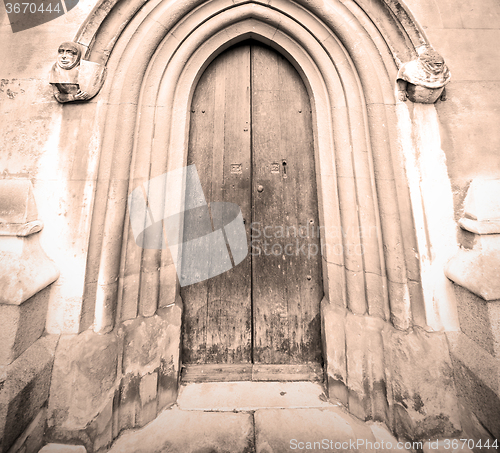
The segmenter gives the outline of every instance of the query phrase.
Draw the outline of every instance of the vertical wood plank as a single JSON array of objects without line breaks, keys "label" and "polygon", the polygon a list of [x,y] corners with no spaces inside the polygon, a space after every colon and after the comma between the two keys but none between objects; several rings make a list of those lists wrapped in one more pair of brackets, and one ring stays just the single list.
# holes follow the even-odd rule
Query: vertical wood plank
[{"label": "vertical wood plank", "polygon": [[[252,242],[254,253],[252,271],[254,326],[254,363],[290,363],[290,347],[288,331],[287,291],[283,269],[284,263],[281,247],[285,245],[275,234],[276,228],[285,225],[286,216],[283,201],[281,163],[283,156],[279,144],[281,138],[280,95],[280,85],[278,63],[278,55],[274,52],[268,52],[262,46],[252,45],[252,107],[253,183],[253,231]],[[274,170],[278,164],[278,171]]]},{"label": "vertical wood plank", "polygon": [[[243,217],[248,218],[250,214],[250,135],[249,131],[250,111],[249,89],[250,85],[250,50],[248,45],[234,47],[219,57],[221,61],[217,69],[217,80],[215,106],[216,127],[214,131],[214,157],[211,201],[219,201],[237,204],[242,209]],[[251,362],[251,307],[250,256],[231,270],[209,280],[208,319],[211,335],[207,339],[207,349],[209,353],[209,360],[213,363],[240,363]],[[221,228],[231,220],[226,218],[218,225],[214,224],[214,228]],[[241,172],[234,170],[236,164]]]},{"label": "vertical wood plank", "polygon": [[[252,110],[254,166],[254,219],[260,226],[261,253],[254,257],[253,272],[255,343],[254,357],[256,363],[279,364],[313,362],[321,362],[321,350],[319,304],[323,295],[318,215],[310,102],[305,86],[293,66],[284,58],[267,47],[256,45],[252,47]],[[259,192],[259,185],[264,189]]]},{"label": "vertical wood plank", "polygon": [[[205,196],[208,200],[211,195],[212,149],[214,137],[214,117],[215,103],[216,69],[215,65],[210,65],[203,74],[194,93],[191,108],[190,130],[187,165],[195,164],[199,170],[199,162],[203,162],[202,168],[198,173]],[[195,284],[181,288],[181,296],[184,302],[183,337],[182,359],[183,363],[205,363],[207,359],[206,345],[207,341],[208,295],[208,281],[202,281]],[[184,234],[186,238],[188,224],[202,223],[201,219],[193,218],[197,213],[186,212],[184,220]],[[186,249],[184,256],[192,256],[188,244],[183,244]],[[182,273],[191,263],[183,263]],[[189,193],[189,186],[185,189]]]},{"label": "vertical wood plank", "polygon": [[[197,87],[193,99],[192,126],[191,124],[188,164],[196,164],[207,201],[236,203],[242,209],[243,217],[248,219],[250,215],[250,107],[249,90],[250,84],[249,45],[233,48],[219,56],[206,70]],[[250,256],[245,260],[229,271],[207,280],[182,289],[181,294],[185,301],[185,318],[183,363],[251,363],[251,307]],[[214,222],[214,229],[223,228],[228,219],[221,218],[220,223]],[[211,266],[217,266],[218,256],[211,250]],[[239,165],[241,172],[234,172],[234,165]],[[192,349],[199,351],[193,354]]]}]

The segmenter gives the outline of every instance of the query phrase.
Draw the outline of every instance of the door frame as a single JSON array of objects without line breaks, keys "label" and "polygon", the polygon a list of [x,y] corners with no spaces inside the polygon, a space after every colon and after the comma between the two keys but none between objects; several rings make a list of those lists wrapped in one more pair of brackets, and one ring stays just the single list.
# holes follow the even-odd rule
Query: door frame
[{"label": "door frame", "polygon": [[[318,207],[315,193],[310,197],[297,191],[298,188],[312,187],[316,187],[316,179],[313,152],[312,154],[313,140],[312,116],[310,112],[310,98],[301,78],[292,65],[279,53],[269,46],[262,46],[260,42],[252,40],[241,41],[240,47],[230,47],[211,61],[212,66],[219,58],[224,57],[223,68],[223,77],[226,77],[226,82],[214,78],[214,74],[221,74],[212,67],[212,84],[215,79],[215,85],[222,84],[230,85],[235,82],[228,80],[232,75],[231,63],[237,65],[235,71],[241,78],[242,82],[245,78],[241,72],[242,68],[246,68],[248,78],[245,82],[237,83],[239,96],[237,102],[231,104],[230,109],[242,107],[241,113],[235,113],[235,117],[240,118],[242,127],[235,126],[233,115],[228,108],[228,98],[224,97],[225,101],[224,111],[227,119],[228,111],[231,117],[229,129],[224,129],[234,140],[234,134],[242,134],[235,140],[239,143],[244,142],[246,151],[242,155],[235,151],[234,144],[219,149],[213,144],[211,135],[208,143],[203,141],[204,146],[197,145],[194,150],[188,142],[188,148],[194,154],[188,154],[188,165],[196,165],[203,185],[206,196],[211,189],[213,194],[218,192],[221,174],[216,178],[217,183],[206,181],[207,175],[206,171],[213,173],[212,167],[213,163],[207,163],[207,168],[199,165],[204,161],[199,159],[202,154],[206,160],[211,158],[206,149],[213,150],[217,160],[224,161],[227,165],[229,159],[237,159],[231,162],[245,162],[252,167],[243,172],[249,183],[245,190],[246,195],[239,195],[244,198],[248,196],[246,212],[242,206],[243,216],[251,221],[247,223],[246,232],[248,236],[248,252],[247,259],[252,261],[244,278],[241,272],[238,278],[245,280],[247,285],[251,286],[249,302],[251,309],[249,310],[252,321],[250,329],[250,342],[252,351],[248,357],[230,360],[225,364],[222,358],[213,349],[217,344],[220,349],[223,344],[209,340],[211,335],[222,336],[226,337],[226,330],[217,323],[215,325],[211,323],[204,324],[204,318],[199,319],[199,311],[203,304],[207,289],[204,283],[197,287],[181,290],[184,308],[184,322],[181,330],[182,338],[182,350],[186,357],[181,354],[182,370],[182,382],[232,381],[251,380],[257,381],[274,380],[301,381],[306,380],[323,381],[320,333],[320,303],[324,293],[322,281],[321,262],[321,257],[316,255],[320,252],[319,235],[316,234],[318,221]],[[292,177],[283,180],[281,168],[278,175],[272,175],[266,183],[277,186],[265,188],[276,191],[292,200],[292,205],[296,198],[300,198],[303,211],[293,210],[292,217],[297,216],[301,219],[297,225],[294,220],[294,226],[309,224],[309,219],[314,218],[314,227],[312,239],[307,239],[313,243],[313,248],[305,249],[312,251],[310,256],[301,253],[299,258],[293,259],[292,268],[289,263],[287,267],[298,279],[302,269],[304,281],[307,274],[315,275],[307,278],[313,282],[306,282],[304,286],[314,288],[308,292],[306,296],[303,288],[289,289],[285,298],[295,300],[291,305],[287,302],[289,315],[292,320],[294,315],[298,315],[298,323],[297,338],[289,332],[290,326],[287,321],[278,321],[281,328],[278,328],[290,345],[288,352],[272,354],[266,358],[261,357],[257,348],[257,344],[262,335],[267,338],[268,334],[257,333],[266,324],[261,317],[258,323],[256,308],[258,303],[262,310],[265,298],[257,296],[255,276],[257,271],[255,265],[262,259],[251,253],[252,232],[256,221],[256,213],[258,212],[265,217],[264,211],[272,209],[273,203],[263,205],[256,200],[257,194],[256,185],[260,178],[267,178],[269,167],[263,176],[259,168],[265,164],[269,166],[270,158],[268,152],[256,151],[256,133],[263,120],[268,122],[269,116],[263,117],[256,111],[256,102],[263,96],[258,94],[258,90],[264,90],[271,77],[262,72],[267,63],[260,64],[259,76],[263,78],[259,82],[255,77],[257,60],[254,59],[255,51],[259,56],[260,49],[267,49],[261,54],[265,56],[264,62],[274,61],[276,57],[285,63],[279,63],[280,71],[284,71],[286,78],[282,80],[285,84],[284,96],[296,96],[296,100],[302,99],[300,115],[296,116],[289,111],[287,115],[282,112],[280,107],[271,111],[281,117],[279,124],[295,120],[299,122],[285,130],[289,131],[295,128],[298,123],[305,134],[303,142],[296,142],[293,152],[294,145],[282,132],[273,138],[277,140],[283,139],[289,144],[285,148],[275,141],[271,146],[275,149],[281,149],[279,158],[276,154],[273,158],[275,162],[280,162],[284,159],[303,169],[304,173],[296,173],[297,181],[293,176],[294,167],[290,167],[292,172]],[[192,135],[193,118],[199,118],[197,130],[204,124],[206,133],[206,123],[215,124],[214,113],[211,106],[206,104],[209,98],[213,104],[218,97],[213,92],[213,87],[208,92],[206,83],[201,87],[202,80],[211,66],[208,66],[193,91],[195,99],[201,99],[205,101],[192,101],[190,120],[190,139],[197,143],[196,138],[200,139],[200,135]],[[227,183],[225,178],[232,178],[227,169],[227,175],[224,169],[224,187],[239,182],[232,179],[233,183]],[[287,284],[275,285],[280,299]],[[225,194],[224,202],[238,202],[231,198],[231,189]],[[236,292],[228,290],[238,306],[240,301]],[[261,226],[273,225],[274,217],[272,216],[266,220],[272,223],[258,222]],[[199,332],[206,332],[207,334],[204,341],[199,337]],[[269,324],[274,314],[266,311]],[[224,343],[225,347],[234,352],[230,343]],[[195,360],[190,355],[190,345],[195,353]],[[221,118],[225,115],[219,109],[217,118]],[[278,264],[277,269],[283,265],[280,254]],[[192,300],[196,310],[189,309],[189,305]],[[243,124],[248,124],[249,128],[244,129],[248,132],[243,132]],[[306,178],[299,187],[297,185],[301,178]],[[236,318],[243,315],[240,307]],[[307,156],[302,157],[306,148],[309,152]],[[268,346],[262,347],[266,351],[273,350]],[[298,91],[291,94],[286,92],[292,89]],[[222,146],[222,141],[216,140],[217,145]],[[209,308],[214,302],[210,296]],[[217,198],[210,201],[223,201],[221,198]],[[187,323],[191,326],[187,335]],[[238,330],[239,321],[234,321]],[[292,280],[288,283],[295,282],[295,278],[291,276]],[[229,321],[230,330],[234,325]],[[267,116],[271,113],[266,107]],[[206,115],[204,109],[202,115],[202,108],[207,108]],[[217,129],[222,132],[220,123]],[[301,242],[305,241],[300,233]],[[198,331],[193,325],[200,326]],[[218,153],[224,153],[224,159]],[[248,87],[251,91],[248,97]],[[277,302],[276,299],[272,299],[273,303]],[[234,94],[234,87],[230,91]],[[227,295],[223,287],[223,294]],[[188,295],[194,296],[191,300]],[[234,51],[231,55],[226,53]],[[215,283],[219,288],[220,283]],[[228,338],[233,334],[228,333]],[[278,87],[274,85],[274,91]],[[294,209],[288,205],[288,209]],[[294,305],[296,301],[300,305]],[[244,303],[244,307],[250,306]],[[239,117],[242,113],[244,118]],[[241,55],[245,56],[243,61]],[[232,287],[230,282],[228,288]],[[217,358],[223,361],[218,362]],[[301,84],[300,91],[298,85]],[[227,96],[226,91],[223,96]],[[293,110],[296,115],[297,110]],[[257,205],[261,205],[258,210]],[[275,340],[275,335],[271,335]],[[217,68],[221,68],[220,64]]]}]

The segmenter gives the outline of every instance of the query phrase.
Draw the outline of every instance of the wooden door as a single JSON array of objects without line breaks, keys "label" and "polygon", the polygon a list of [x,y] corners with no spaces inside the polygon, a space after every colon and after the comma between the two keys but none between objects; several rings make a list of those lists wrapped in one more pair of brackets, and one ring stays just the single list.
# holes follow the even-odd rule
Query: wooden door
[{"label": "wooden door", "polygon": [[[249,254],[243,262],[226,273],[181,289],[184,306],[183,341],[182,360],[193,380],[242,379],[267,379],[277,374],[285,379],[317,376],[320,369],[321,349],[319,304],[323,294],[311,113],[309,97],[300,76],[288,61],[272,49],[254,42],[249,42],[229,49],[215,59],[201,77],[192,100],[188,158],[188,166],[195,163],[207,201],[235,202],[242,209],[249,243]],[[186,214],[185,222],[196,222]]]}]

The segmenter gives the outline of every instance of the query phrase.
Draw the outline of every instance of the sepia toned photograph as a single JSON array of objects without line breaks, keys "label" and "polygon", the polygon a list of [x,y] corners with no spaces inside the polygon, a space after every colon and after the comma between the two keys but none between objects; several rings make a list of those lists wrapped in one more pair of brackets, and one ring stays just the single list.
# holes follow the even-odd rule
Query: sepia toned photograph
[{"label": "sepia toned photograph", "polygon": [[500,450],[500,61],[500,0],[53,0],[0,0],[0,453],[493,453]]}]

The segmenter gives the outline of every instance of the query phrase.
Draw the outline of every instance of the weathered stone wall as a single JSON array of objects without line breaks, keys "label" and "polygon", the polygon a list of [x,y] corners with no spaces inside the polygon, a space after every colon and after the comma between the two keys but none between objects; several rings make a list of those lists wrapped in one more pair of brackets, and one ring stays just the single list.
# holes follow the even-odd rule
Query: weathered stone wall
[{"label": "weathered stone wall", "polygon": [[[443,56],[452,74],[452,80],[447,89],[448,101],[436,103],[440,126],[441,145],[446,157],[446,163],[453,193],[455,222],[464,216],[464,199],[472,179],[498,179],[500,174],[500,130],[498,126],[500,119],[500,98],[494,94],[500,86],[500,54],[496,43],[500,40],[500,4],[494,0],[455,1],[407,0],[407,5],[433,45]],[[461,332],[448,334],[458,393],[463,404],[474,412],[484,426],[496,437],[500,437],[500,359],[498,346],[500,337],[499,301],[486,301],[459,285],[454,285],[454,289]],[[475,240],[471,233],[458,227],[453,233],[460,247],[472,248]],[[500,270],[496,268],[497,277]]]},{"label": "weathered stone wall", "polygon": [[[60,137],[63,120],[63,108],[53,97],[51,87],[48,83],[48,73],[55,61],[59,44],[72,39],[94,5],[94,1],[82,1],[68,13],[42,25],[16,33],[12,33],[4,5],[0,5],[1,16],[0,37],[2,44],[0,51],[0,113],[2,128],[0,143],[0,174],[3,179],[28,179],[32,181],[40,217],[47,226],[39,236],[42,247],[61,269],[61,276],[51,289],[48,312],[47,328],[50,333],[77,333],[79,328],[78,310],[74,310],[73,306],[81,307],[88,240],[91,193],[92,189],[89,185],[95,176],[92,170],[96,164],[92,159],[92,150],[80,150],[72,139],[71,132],[64,137]],[[91,131],[93,115],[87,117]]]}]

